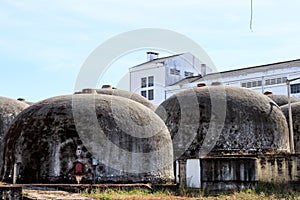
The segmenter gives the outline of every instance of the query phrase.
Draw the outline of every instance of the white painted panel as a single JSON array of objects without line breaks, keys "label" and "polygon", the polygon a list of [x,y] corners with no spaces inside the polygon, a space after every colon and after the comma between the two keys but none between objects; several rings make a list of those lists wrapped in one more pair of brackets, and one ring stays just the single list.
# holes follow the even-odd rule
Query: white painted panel
[{"label": "white painted panel", "polygon": [[179,170],[179,162],[177,159],[175,162],[175,179],[176,183],[179,183],[180,182],[179,177],[179,173],[180,175]]},{"label": "white painted panel", "polygon": [[201,181],[200,172],[200,160],[198,159],[188,159],[186,163],[186,179],[187,187],[196,188],[200,188],[201,186],[201,184],[200,179]]}]

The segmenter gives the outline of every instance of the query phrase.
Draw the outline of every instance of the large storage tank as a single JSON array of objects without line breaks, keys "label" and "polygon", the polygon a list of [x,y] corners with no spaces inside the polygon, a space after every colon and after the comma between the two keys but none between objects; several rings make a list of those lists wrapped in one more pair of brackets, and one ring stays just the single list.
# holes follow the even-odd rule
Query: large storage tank
[{"label": "large storage tank", "polygon": [[9,181],[14,176],[13,172],[15,167],[17,182],[29,183],[38,182],[74,182],[75,177],[82,178],[81,182],[110,182],[127,183],[134,182],[165,183],[173,180],[173,154],[171,138],[167,128],[163,122],[152,110],[137,102],[118,96],[94,94],[77,94],[50,98],[34,104],[19,115],[11,126],[4,140],[4,163],[1,170],[2,178]]},{"label": "large storage tank", "polygon": [[[173,141],[175,153],[177,157],[181,154],[188,157],[198,157],[204,153],[210,155],[233,153],[243,154],[241,153],[285,152],[289,152],[289,140],[288,129],[285,117],[278,106],[269,98],[252,90],[244,88],[218,85],[220,86],[213,86],[197,87],[180,92],[172,96],[166,100],[157,108],[156,112],[165,122],[171,134]],[[187,148],[184,152],[182,147]],[[194,136],[193,141],[189,140]]]}]

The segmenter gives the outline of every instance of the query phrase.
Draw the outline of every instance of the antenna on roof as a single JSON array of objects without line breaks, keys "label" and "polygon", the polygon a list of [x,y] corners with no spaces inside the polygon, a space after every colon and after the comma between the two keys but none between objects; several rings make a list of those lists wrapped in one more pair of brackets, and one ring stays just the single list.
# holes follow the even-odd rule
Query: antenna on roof
[{"label": "antenna on roof", "polygon": [[251,9],[250,16],[250,29],[252,33],[253,31],[252,27],[253,17],[253,0],[251,0],[251,4],[250,9]]}]

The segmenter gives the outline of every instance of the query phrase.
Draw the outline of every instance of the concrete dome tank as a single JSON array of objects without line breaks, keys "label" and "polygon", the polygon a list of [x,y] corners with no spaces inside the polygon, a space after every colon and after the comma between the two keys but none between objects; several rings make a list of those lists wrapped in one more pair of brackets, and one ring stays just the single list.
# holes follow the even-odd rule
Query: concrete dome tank
[{"label": "concrete dome tank", "polygon": [[130,99],[134,101],[138,102],[154,111],[156,108],[149,100],[144,97],[133,92],[128,91],[124,90],[117,89],[109,85],[105,85],[100,89],[84,89],[80,92],[76,92],[76,94],[89,93],[98,94],[102,94],[109,95],[118,96]]},{"label": "concrete dome tank", "polygon": [[[270,95],[266,95],[270,98],[279,106],[282,106],[288,104],[288,97],[286,95],[282,95],[268,94]],[[300,100],[294,97],[291,97],[291,103],[299,102]]]},{"label": "concrete dome tank", "polygon": [[[296,153],[300,153],[300,102],[296,102],[291,104],[292,114],[293,129],[294,147]],[[289,118],[288,107],[288,106],[289,105],[285,105],[280,107],[286,117],[288,123]]]},{"label": "concrete dome tank", "polygon": [[9,98],[0,96],[0,141],[2,141],[2,139],[4,136],[4,135],[10,124],[17,115],[23,110],[29,106],[28,104],[24,103],[24,102]]},{"label": "concrete dome tank", "polygon": [[[30,183],[37,182],[41,183],[45,182],[50,183],[75,181],[75,177],[82,177],[81,182],[92,182],[101,183],[108,182],[127,183],[134,182],[165,183],[173,180],[173,154],[171,137],[163,121],[150,109],[132,100],[118,96],[94,94],[77,94],[50,98],[34,104],[19,115],[11,126],[4,140],[4,163],[1,170],[1,175],[4,180],[11,181],[14,165],[17,169],[17,182]],[[90,110],[95,116],[96,121],[89,118]],[[74,112],[76,101],[78,106]],[[89,124],[89,122],[95,122],[95,124]]]},{"label": "concrete dome tank", "polygon": [[[289,152],[288,128],[285,118],[279,107],[269,98],[252,90],[240,87],[224,86],[211,86],[197,87],[180,92],[170,97],[166,100],[157,108],[156,112],[165,122],[170,132],[173,141],[174,155],[177,159],[181,156],[190,158],[208,155],[241,154],[247,154],[267,152],[274,153],[279,151]],[[192,142],[189,138],[193,138]]]}]

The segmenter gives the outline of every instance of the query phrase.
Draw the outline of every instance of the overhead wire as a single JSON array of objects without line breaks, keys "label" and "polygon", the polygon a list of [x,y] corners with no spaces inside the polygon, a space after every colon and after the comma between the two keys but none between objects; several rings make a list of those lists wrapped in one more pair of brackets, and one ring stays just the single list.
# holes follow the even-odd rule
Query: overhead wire
[{"label": "overhead wire", "polygon": [[253,0],[251,0],[250,5],[251,3],[250,8],[250,29],[252,33],[253,31],[252,27],[253,19]]}]

